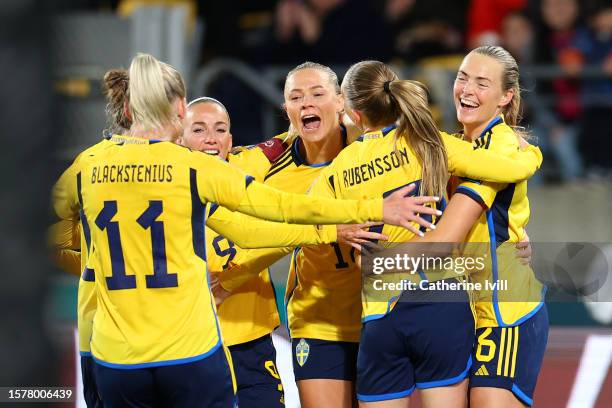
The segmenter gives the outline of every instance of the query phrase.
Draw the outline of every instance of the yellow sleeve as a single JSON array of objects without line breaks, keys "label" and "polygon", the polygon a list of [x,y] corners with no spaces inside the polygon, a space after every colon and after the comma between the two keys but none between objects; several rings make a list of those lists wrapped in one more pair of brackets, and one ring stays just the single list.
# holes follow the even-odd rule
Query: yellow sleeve
[{"label": "yellow sleeve", "polygon": [[68,249],[59,249],[55,250],[53,249],[51,253],[54,264],[64,271],[78,277],[81,275],[81,252],[76,250]]},{"label": "yellow sleeve", "polygon": [[382,199],[361,200],[338,200],[307,196],[299,194],[286,193],[262,184],[221,160],[198,152],[191,152],[194,156],[194,164],[199,169],[197,181],[199,196],[203,202],[215,202],[229,209],[271,221],[284,222],[300,224],[334,224],[357,223],[369,221],[381,221],[383,217],[383,204]]},{"label": "yellow sleeve", "polygon": [[482,182],[475,180],[464,180],[456,189],[455,193],[465,194],[486,208],[490,208],[493,203],[498,192],[505,188],[507,184]]},{"label": "yellow sleeve", "polygon": [[252,147],[254,148],[242,149],[235,153],[232,153],[227,157],[230,164],[239,168],[248,174],[254,177],[258,181],[262,181],[270,169],[272,164],[261,150],[257,147]]},{"label": "yellow sleeve", "polygon": [[75,220],[60,220],[48,228],[47,233],[47,240],[51,253],[51,257],[54,264],[66,272],[78,276],[81,274],[80,229],[80,223]]},{"label": "yellow sleeve", "polygon": [[239,213],[230,211],[223,207],[213,204],[206,222],[207,226],[219,234],[232,241],[242,248],[265,248],[285,246],[311,245],[335,242],[337,238],[335,226],[322,226],[289,224],[267,221]]},{"label": "yellow sleeve", "polygon": [[237,255],[218,276],[221,286],[226,290],[231,292],[240,287],[251,279],[256,276],[263,270],[267,268],[291,252],[293,247],[282,247],[280,248],[250,249],[239,251]]},{"label": "yellow sleeve", "polygon": [[80,222],[76,220],[60,220],[48,228],[47,233],[47,240],[49,247],[53,248],[70,249],[75,250],[80,249],[81,245],[80,234]]},{"label": "yellow sleeve", "polygon": [[541,165],[543,159],[539,148],[531,145],[523,151],[517,149],[507,155],[503,155],[487,149],[474,149],[472,144],[457,138],[444,132],[441,132],[448,158],[449,172],[458,176],[500,183],[514,183],[531,177]]},{"label": "yellow sleeve", "polygon": [[79,169],[79,158],[77,158],[73,164],[63,173],[53,187],[51,200],[53,209],[56,214],[60,219],[67,220],[77,220],[80,206],[78,196],[77,188]]},{"label": "yellow sleeve", "polygon": [[[238,288],[254,277],[261,271],[291,252],[292,247],[282,247],[284,248],[246,250],[239,253],[229,264],[222,274],[219,275],[219,280],[222,287],[230,292]],[[332,164],[324,170],[310,188],[309,195],[314,195],[326,197],[335,197],[334,189],[330,181],[329,177],[333,172]],[[335,241],[337,229],[335,225],[325,225],[321,227],[323,230],[328,229],[330,234],[333,234]]]}]

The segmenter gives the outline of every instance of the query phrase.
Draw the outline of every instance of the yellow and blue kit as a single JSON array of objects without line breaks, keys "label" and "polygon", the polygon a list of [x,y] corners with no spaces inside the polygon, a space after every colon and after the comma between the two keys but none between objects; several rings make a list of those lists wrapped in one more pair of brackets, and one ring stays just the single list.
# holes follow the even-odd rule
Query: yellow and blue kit
[{"label": "yellow and blue kit", "polygon": [[[485,245],[490,256],[486,268],[471,273],[469,279],[480,284],[483,289],[475,292],[475,304],[477,332],[477,344],[473,353],[474,365],[471,373],[470,386],[494,387],[508,389],[525,404],[531,405],[536,382],[540,369],[547,341],[548,321],[544,298],[546,288],[536,277],[530,266],[521,264],[515,256],[515,244],[523,238],[530,214],[527,193],[527,180],[516,183],[489,183],[480,181],[476,180],[462,180],[455,192],[467,195],[484,207],[483,213],[471,230],[466,241],[474,246]],[[500,116],[494,119],[473,143],[475,149],[485,149],[509,155],[518,148],[515,132]]]},{"label": "yellow and blue kit", "polygon": [[[257,245],[261,246],[275,245],[279,242],[292,245],[304,242],[330,242],[335,240],[335,227],[325,239],[319,239],[324,230],[320,231],[311,226],[306,226],[267,222],[222,208],[217,214],[207,219],[207,223],[217,230],[232,238],[239,237],[242,245]],[[79,303],[80,307],[79,320],[88,324],[81,324],[80,337],[81,338],[83,359],[90,359],[89,342],[91,335],[91,324],[95,307],[95,296],[93,296],[93,274],[79,265],[82,260],[85,265],[87,247],[82,249],[85,256],[81,259],[81,252],[73,250],[89,241],[89,235],[80,240],[78,224],[71,220],[63,220],[52,226],[49,235],[59,266],[72,273],[79,275],[81,270],[88,271],[82,276],[88,280],[84,282],[84,288],[79,293]],[[270,155],[282,153],[282,142],[277,138],[250,149],[240,149],[239,153],[229,155],[235,161],[249,164],[251,173],[265,175],[271,164]],[[271,362],[262,363],[263,370],[274,382],[274,390],[277,395],[280,382],[272,357]],[[209,246],[209,254],[212,248],[219,249],[216,237],[224,238],[208,228],[207,241],[212,235],[214,244]],[[94,388],[88,386],[86,378],[93,379],[95,374],[83,371],[83,375],[87,400],[87,390]],[[269,345],[259,344],[256,350],[259,356],[264,348],[274,350],[271,341]],[[55,194],[61,196],[62,183],[59,182],[54,189]],[[222,258],[209,255],[208,262],[214,266],[215,261]],[[264,303],[256,293],[251,295],[255,303]],[[84,369],[92,365],[83,360],[82,365]],[[111,140],[120,141],[123,137],[115,135]],[[65,181],[70,179],[68,171],[61,180]],[[276,309],[274,298],[272,299],[275,315]],[[252,326],[257,327],[256,318]],[[104,141],[97,145],[104,146]],[[224,320],[220,318],[222,327]],[[233,221],[228,223],[228,217]],[[87,153],[96,149],[89,149]],[[256,317],[262,313],[255,313]],[[93,395],[97,395],[94,389]],[[242,310],[244,315],[244,304]],[[282,398],[282,387],[280,394]]]},{"label": "yellow and blue kit", "polygon": [[[218,307],[217,311],[224,343],[229,349],[232,359],[237,385],[237,397],[244,408],[264,406],[282,408],[284,404],[284,393],[282,383],[276,367],[276,351],[272,342],[271,333],[280,323],[274,288],[269,270],[265,268],[256,276],[237,289]],[[228,162],[253,176],[257,181],[262,181],[274,163],[285,151],[287,146],[280,141],[286,139],[286,133],[249,148],[238,149],[228,156]],[[220,272],[239,253],[244,250],[231,240],[207,227],[206,236],[207,241],[208,267],[210,272]],[[237,218],[236,214],[214,204],[209,204],[208,213],[208,224],[223,222],[230,226],[238,227],[241,233],[258,237],[265,236],[252,227],[252,217]],[[335,233],[335,227],[331,232]],[[332,237],[330,242],[336,239]]]},{"label": "yellow and blue kit", "polygon": [[[314,339],[336,342],[357,342],[360,336],[362,307],[357,300],[360,293],[360,273],[354,262],[350,247],[334,244],[307,248],[295,248],[286,295],[289,325],[294,344],[294,370],[298,379],[319,378],[322,371],[329,378],[329,371],[321,367],[310,370],[316,356]],[[474,151],[470,144],[458,140],[447,134],[443,134],[449,159],[449,169],[455,173],[483,177],[493,180],[520,180],[533,174],[542,160],[538,148],[531,148],[526,152],[518,152],[510,158]],[[336,183],[344,183],[348,187],[355,185],[359,187],[363,186],[362,182],[369,181],[372,174],[375,179],[378,171],[395,170],[404,165],[404,156],[388,155],[370,163],[357,161],[351,145],[340,154],[348,168],[345,173],[336,177]],[[283,249],[268,250],[252,250],[238,255],[229,265],[221,280],[223,286],[230,291],[249,279],[256,270],[274,261],[283,255]],[[318,190],[329,181],[327,175],[329,168],[324,169],[319,181],[313,189]],[[339,379],[350,379],[350,373],[343,369],[334,374]],[[385,301],[377,305],[383,312],[373,311],[372,314],[384,314],[390,305]],[[420,178],[420,173],[411,180],[406,179],[400,186]],[[376,133],[365,136],[362,140],[368,140],[376,137]],[[336,361],[330,355],[323,361]],[[341,159],[337,158],[332,167]],[[386,134],[393,130],[389,128]]]},{"label": "yellow and blue kit", "polygon": [[82,155],[67,172],[73,175],[64,196],[54,199],[55,212],[63,219],[76,219],[81,208],[91,235],[99,305],[94,320],[94,331],[91,342],[93,355],[100,364],[123,368],[174,364],[202,359],[221,345],[214,310],[207,285],[204,223],[206,202],[216,202],[233,210],[280,222],[315,223],[343,223],[382,218],[382,200],[362,202],[311,201],[305,197],[283,193],[261,185],[221,160],[166,142],[133,138],[112,143],[94,154]]}]

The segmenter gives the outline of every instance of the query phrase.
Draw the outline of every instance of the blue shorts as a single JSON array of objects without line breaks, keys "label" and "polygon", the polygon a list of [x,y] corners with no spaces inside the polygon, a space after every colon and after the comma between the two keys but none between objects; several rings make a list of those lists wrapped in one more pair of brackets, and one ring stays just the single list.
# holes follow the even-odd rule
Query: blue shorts
[{"label": "blue shorts", "polygon": [[524,322],[517,326],[504,328],[498,327],[479,328],[476,334],[477,342],[473,351],[474,364],[470,373],[470,387],[490,387],[508,389],[523,403],[530,406],[533,404],[533,396],[538,376],[541,368],[548,337],[549,326],[547,309],[545,303],[534,315]]},{"label": "blue shorts", "polygon": [[452,385],[467,378],[471,364],[471,352],[474,342],[474,320],[467,293],[463,291],[453,294],[453,301],[440,301],[440,291],[436,295],[439,301],[431,302],[405,300],[405,296],[413,296],[414,293],[405,292],[390,313],[379,319],[367,321],[363,324],[357,366],[357,397],[359,401],[369,402],[389,400],[407,397],[417,388],[424,389]]},{"label": "blue shorts", "polygon": [[359,346],[358,343],[351,342],[331,341],[306,338],[297,338],[292,340],[292,349],[294,376],[296,381],[311,379],[330,379],[350,381],[355,381],[357,356]]},{"label": "blue shorts", "polygon": [[102,401],[100,398],[95,378],[95,363],[92,357],[87,355],[81,355],[81,369],[83,388],[84,399],[88,408],[99,408],[103,407]]},{"label": "blue shorts", "polygon": [[260,338],[244,343],[228,347],[232,357],[237,384],[237,395],[240,408],[284,407],[284,395],[282,383],[276,367],[276,353],[270,333]]},{"label": "blue shorts", "polygon": [[216,351],[207,357],[190,363],[133,369],[124,369],[112,368],[96,363],[95,372],[97,383],[105,408],[133,406],[144,407],[150,407],[171,406],[176,408],[181,407],[201,407],[230,408],[236,406],[236,399],[229,365],[223,347],[218,347]]}]

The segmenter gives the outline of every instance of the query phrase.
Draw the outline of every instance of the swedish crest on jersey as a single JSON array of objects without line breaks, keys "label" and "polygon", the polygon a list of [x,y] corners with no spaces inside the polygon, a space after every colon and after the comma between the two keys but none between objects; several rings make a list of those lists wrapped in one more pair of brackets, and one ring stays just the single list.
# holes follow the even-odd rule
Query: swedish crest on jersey
[{"label": "swedish crest on jersey", "polygon": [[296,359],[301,368],[302,367],[303,367],[307,360],[309,355],[310,347],[308,343],[302,337],[296,347]]}]

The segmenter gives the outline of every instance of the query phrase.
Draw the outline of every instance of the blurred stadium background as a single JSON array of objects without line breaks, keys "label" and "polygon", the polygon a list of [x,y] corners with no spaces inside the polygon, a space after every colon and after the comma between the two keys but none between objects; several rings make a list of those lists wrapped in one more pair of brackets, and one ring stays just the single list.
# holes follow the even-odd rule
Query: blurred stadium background
[{"label": "blurred stadium background", "polygon": [[[209,0],[124,1],[80,0],[45,2],[6,0],[2,6],[3,35],[1,69],[5,80],[3,100],[14,102],[2,112],[6,135],[20,142],[2,152],[5,178],[11,175],[1,201],[8,216],[2,222],[3,242],[1,256],[6,270],[23,270],[23,278],[3,287],[1,300],[8,315],[2,340],[7,372],[19,366],[18,375],[4,373],[0,385],[73,384],[72,328],[76,323],[76,280],[55,271],[43,261],[40,225],[46,225],[45,198],[51,181],[85,147],[98,141],[105,127],[104,100],[99,88],[103,73],[110,68],[127,66],[135,52],[148,52],[178,68],[188,81],[189,98],[205,95],[221,99],[231,114],[234,145],[254,144],[283,131],[289,126],[282,111],[282,86],[287,71],[307,59],[330,65],[341,77],[350,64],[367,58],[391,62],[404,77],[419,79],[429,85],[433,109],[442,130],[457,131],[451,91],[455,73],[465,51],[482,44],[500,44],[509,49],[521,65],[525,118],[523,123],[545,154],[544,168],[530,182],[531,220],[528,230],[532,242],[601,242],[609,266],[612,262],[612,135],[609,121],[612,114],[612,3],[602,0],[262,0],[255,1]],[[550,302],[551,334],[535,400],[538,407],[612,407],[612,303]],[[282,286],[285,265],[276,265],[275,278]],[[28,220],[23,236],[16,234],[19,219]],[[67,367],[58,379],[56,366]],[[32,324],[17,322],[19,315]],[[26,352],[24,344],[37,352]],[[612,287],[607,298],[612,301]]]}]

